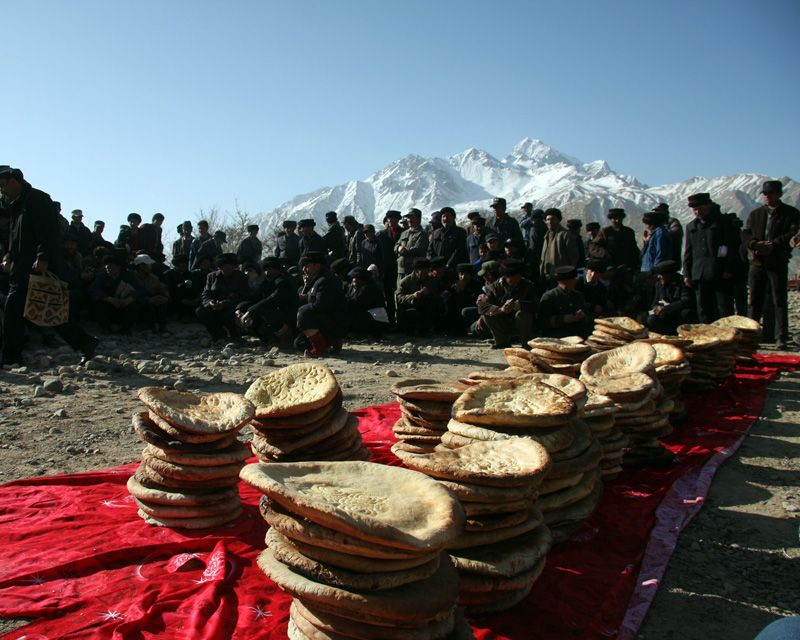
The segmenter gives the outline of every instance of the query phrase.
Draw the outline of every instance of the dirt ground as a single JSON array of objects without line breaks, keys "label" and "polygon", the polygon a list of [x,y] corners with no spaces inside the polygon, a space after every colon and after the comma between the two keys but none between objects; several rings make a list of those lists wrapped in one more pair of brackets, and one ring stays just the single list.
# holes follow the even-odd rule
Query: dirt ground
[{"label": "dirt ground", "polygon": [[[797,569],[800,503],[800,372],[785,374],[771,386],[764,414],[738,453],[721,468],[704,508],[683,535],[639,637],[646,640],[726,638],[730,640],[750,640],[765,624],[779,616],[800,613],[800,573]],[[235,349],[221,344],[209,346],[203,328],[193,325],[170,325],[174,335],[163,338],[148,334],[128,338],[104,337],[98,356],[85,370],[75,366],[78,357],[66,347],[56,350],[32,349],[26,369],[0,370],[0,483],[28,477],[111,467],[137,460],[143,445],[130,427],[130,415],[141,408],[134,392],[143,385],[171,385],[191,390],[244,392],[253,379],[270,370],[298,361],[298,353],[266,352],[256,341]],[[391,401],[390,387],[398,377],[452,378],[503,361],[502,353],[474,341],[435,338],[413,344],[398,336],[375,343],[349,343],[341,356],[323,360],[334,371],[343,389],[345,406],[350,409]],[[17,628],[22,621],[0,620],[0,634]]]}]

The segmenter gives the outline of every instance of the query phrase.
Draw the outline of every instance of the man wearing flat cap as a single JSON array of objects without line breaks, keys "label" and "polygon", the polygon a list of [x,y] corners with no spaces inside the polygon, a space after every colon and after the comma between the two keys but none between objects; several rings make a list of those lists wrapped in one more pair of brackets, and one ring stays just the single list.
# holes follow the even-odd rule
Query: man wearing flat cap
[{"label": "man wearing flat cap", "polygon": [[585,301],[585,310],[592,322],[595,318],[613,315],[607,282],[603,282],[608,270],[608,265],[602,260],[590,257],[587,261],[584,277],[580,278],[576,286],[576,290],[583,294]]},{"label": "man wearing flat cap", "polygon": [[456,265],[467,261],[467,235],[465,230],[455,224],[455,212],[452,207],[446,206],[441,209],[441,227],[433,231],[427,253],[429,259],[440,257],[445,259],[445,263],[449,268],[454,269]]},{"label": "man wearing flat cap", "polygon": [[[301,219],[298,223],[300,259],[302,261],[302,256],[308,253],[321,253],[326,261],[326,265],[334,260],[344,256],[344,248],[339,255],[334,257],[334,255],[329,249],[324,238],[317,233],[315,229],[316,224],[315,220],[311,218]],[[338,222],[334,219],[336,226],[344,233]],[[298,265],[302,268],[302,262]]]},{"label": "man wearing flat cap", "polygon": [[719,205],[713,202],[709,193],[697,193],[688,197],[688,206],[693,212],[695,217],[686,227],[686,240],[683,261],[683,273],[685,285],[694,291],[699,323],[710,323],[721,317],[733,315],[733,284],[732,280],[735,268],[736,254],[740,245],[740,238],[738,232],[722,214]]},{"label": "man wearing flat cap", "polygon": [[194,241],[192,222],[187,220],[177,226],[177,231],[179,235],[178,239],[173,242],[172,249],[172,255],[173,259],[179,255],[183,255],[189,258],[193,241]]},{"label": "man wearing flat cap", "polygon": [[299,300],[298,294],[291,278],[287,275],[284,260],[278,257],[271,256],[264,259],[261,264],[264,276],[253,299],[240,302],[235,309],[238,323],[243,329],[254,335],[267,345],[275,341],[284,346],[288,345],[293,337]]},{"label": "man wearing flat cap", "polygon": [[499,197],[495,197],[489,205],[495,215],[486,221],[487,231],[496,233],[500,241],[501,247],[508,238],[524,243],[522,233],[517,220],[510,216],[507,212],[505,198]]},{"label": "man wearing flat cap", "polygon": [[669,204],[661,202],[650,211],[653,213],[664,215],[665,220],[664,224],[671,237],[672,241],[673,258],[680,266],[682,262],[682,250],[684,238],[684,232],[683,227],[679,219],[670,215]]},{"label": "man wearing flat cap", "polygon": [[470,219],[470,232],[466,238],[466,244],[468,257],[467,260],[471,263],[476,263],[480,258],[479,249],[481,245],[486,243],[486,238],[487,232],[485,224],[485,219],[479,215]]},{"label": "man wearing flat cap", "polygon": [[510,347],[515,338],[523,348],[528,348],[527,342],[532,336],[537,304],[537,297],[534,284],[523,276],[525,265],[523,261],[508,257],[500,266],[501,278],[488,287],[487,293],[478,297],[477,303],[478,311],[494,337],[492,348],[496,349]]},{"label": "man wearing flat cap", "polygon": [[74,209],[71,213],[71,220],[68,231],[74,235],[76,239],[78,252],[83,256],[86,256],[90,253],[92,244],[92,233],[89,229],[83,222],[83,212],[79,209]]},{"label": "man wearing flat cap", "polygon": [[236,318],[236,308],[239,303],[247,299],[250,293],[246,275],[237,268],[239,261],[236,253],[220,253],[215,258],[216,270],[208,274],[205,287],[201,295],[201,303],[196,312],[197,319],[206,327],[213,341],[225,339],[226,335],[232,340],[236,342],[241,341],[241,329]]},{"label": "man wearing flat cap", "polygon": [[301,255],[299,243],[300,239],[296,232],[297,222],[293,220],[284,220],[282,224],[283,232],[277,239],[273,254],[273,256],[284,260],[284,264],[288,266],[294,266],[298,264]]},{"label": "man wearing flat cap", "polygon": [[475,270],[472,264],[467,262],[456,265],[457,280],[442,294],[445,318],[444,329],[450,336],[465,336],[472,322],[478,319],[476,304],[478,296],[482,293],[480,284],[476,276]]},{"label": "man wearing flat cap", "polygon": [[209,240],[203,242],[198,252],[198,256],[207,257],[214,261],[216,257],[220,256],[224,253],[224,249],[223,245],[227,243],[227,236],[225,232],[221,230],[217,230]]},{"label": "man wearing flat cap", "polygon": [[695,318],[689,291],[685,286],[678,272],[679,264],[673,260],[664,260],[653,266],[652,271],[656,276],[655,290],[646,321],[648,328],[655,332],[670,335],[676,335],[678,325],[691,322]]},{"label": "man wearing flat cap", "polygon": [[394,252],[397,258],[398,286],[404,277],[411,274],[414,269],[414,263],[417,258],[426,258],[429,239],[421,226],[422,212],[416,208],[412,208],[402,217],[408,221],[409,227],[402,232],[398,241],[394,248]]},{"label": "man wearing flat cap", "polygon": [[551,208],[545,211],[545,222],[548,229],[544,239],[539,267],[542,288],[546,290],[557,286],[557,281],[555,277],[555,271],[558,267],[565,266],[576,268],[579,258],[578,238],[572,233],[565,229],[561,224],[562,214],[558,208]]},{"label": "man wearing flat cap", "polygon": [[209,231],[209,223],[205,220],[200,220],[198,223],[198,235],[192,242],[189,257],[189,267],[192,271],[198,267],[198,257],[200,249],[205,242],[212,239],[212,236]]},{"label": "man wearing flat cap", "polygon": [[346,327],[345,300],[343,284],[339,277],[333,274],[327,266],[325,253],[321,252],[309,252],[301,256],[300,262],[303,272],[303,285],[300,295],[300,304],[297,315],[297,327],[303,334],[304,340],[297,344],[304,346],[304,356],[314,358],[341,351]]},{"label": "man wearing flat cap", "polygon": [[[345,230],[339,222],[337,213],[334,211],[328,211],[325,215],[325,219],[327,226],[327,231],[322,238],[325,251],[328,258],[328,264],[335,260],[342,258],[347,257],[347,244]],[[320,249],[307,248],[308,251],[316,251]]]},{"label": "man wearing flat cap", "polygon": [[396,294],[397,322],[399,329],[407,334],[412,335],[426,336],[431,332],[436,321],[440,316],[442,307],[440,293],[437,282],[430,275],[430,261],[423,257],[414,258],[412,271],[399,282]]},{"label": "man wearing flat cap", "polygon": [[800,211],[782,201],[783,183],[777,180],[765,181],[761,191],[764,205],[749,213],[742,234],[750,265],[748,282],[750,293],[747,315],[760,322],[766,321],[764,304],[769,291],[774,313],[774,326],[763,326],[764,340],[769,342],[773,336],[779,348],[786,350],[789,345],[788,310],[788,266],[792,252],[791,239],[800,231]]},{"label": "man wearing flat cap", "polygon": [[119,326],[119,332],[123,335],[131,335],[133,323],[137,316],[140,303],[148,295],[132,271],[126,269],[126,252],[122,249],[118,249],[113,253],[103,257],[103,269],[97,271],[87,293],[91,301],[93,314],[103,332],[110,332],[115,324]]},{"label": "man wearing flat cap", "polygon": [[607,256],[594,256],[602,258],[606,257],[612,267],[618,267],[624,265],[633,272],[638,272],[640,267],[640,253],[633,229],[625,226],[623,221],[626,216],[624,209],[618,208],[610,208],[607,215],[610,224],[602,229],[596,241],[599,246],[605,249]]},{"label": "man wearing flat cap", "polygon": [[142,220],[141,215],[135,212],[131,212],[127,217],[127,225],[122,225],[117,238],[115,242],[115,246],[126,250],[129,256],[134,255],[145,248],[145,239],[140,227]]},{"label": "man wearing flat cap", "polygon": [[586,338],[592,332],[592,324],[590,320],[590,315],[586,310],[586,302],[584,296],[576,289],[578,275],[575,267],[565,266],[555,268],[554,275],[558,285],[543,294],[539,303],[539,323],[542,336],[561,338],[576,335]]},{"label": "man wearing flat cap", "polygon": [[352,266],[361,263],[361,244],[365,237],[362,224],[358,222],[353,215],[346,215],[343,219],[343,224],[345,231],[345,242],[346,252],[344,256]]},{"label": "man wearing flat cap", "polygon": [[[24,312],[29,280],[32,273],[43,275],[50,271],[58,276],[62,252],[61,229],[52,200],[48,194],[32,187],[25,179],[21,170],[6,166],[0,170],[0,211],[9,223],[8,252],[7,259],[10,266],[8,274],[8,293],[5,299],[2,332],[2,364],[22,365],[22,350],[24,330]],[[98,343],[97,339],[89,335],[74,321],[55,327],[56,332],[74,349],[82,352],[81,364],[93,356]]]},{"label": "man wearing flat cap", "polygon": [[578,249],[578,261],[576,266],[579,270],[585,267],[586,261],[585,247],[582,241],[581,232],[583,224],[581,219],[574,218],[568,220],[566,226],[567,230],[575,236]]},{"label": "man wearing flat cap", "polygon": [[258,237],[259,227],[257,224],[251,224],[247,226],[248,236],[241,241],[237,249],[237,254],[241,264],[249,262],[256,264],[260,264],[263,248],[262,243]]},{"label": "man wearing flat cap", "polygon": [[186,321],[195,317],[195,310],[200,303],[200,296],[205,284],[205,276],[201,278],[199,272],[190,272],[188,268],[189,255],[179,254],[171,258],[172,268],[165,272],[163,279],[169,293],[169,311],[180,321]]},{"label": "man wearing flat cap", "polygon": [[398,280],[398,261],[395,252],[395,246],[401,237],[402,231],[399,224],[402,214],[395,210],[390,210],[384,215],[383,222],[384,228],[376,233],[376,238],[381,246],[381,262],[378,266],[383,285],[386,307],[390,323],[395,324],[395,311],[396,305],[395,296]]}]

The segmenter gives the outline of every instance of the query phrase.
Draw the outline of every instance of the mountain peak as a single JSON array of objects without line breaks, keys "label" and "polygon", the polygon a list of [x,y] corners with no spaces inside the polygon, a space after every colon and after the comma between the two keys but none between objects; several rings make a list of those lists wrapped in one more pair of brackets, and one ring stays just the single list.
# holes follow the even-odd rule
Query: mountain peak
[{"label": "mountain peak", "polygon": [[577,160],[559,152],[539,139],[526,137],[517,144],[512,150],[511,154],[504,159],[505,163],[514,164],[536,165],[538,166],[561,163],[571,165],[579,164]]}]

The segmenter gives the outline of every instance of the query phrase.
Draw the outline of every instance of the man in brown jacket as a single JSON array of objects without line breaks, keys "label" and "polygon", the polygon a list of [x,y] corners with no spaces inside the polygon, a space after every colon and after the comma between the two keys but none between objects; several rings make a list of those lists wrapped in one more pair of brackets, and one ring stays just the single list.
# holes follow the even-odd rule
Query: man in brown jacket
[{"label": "man in brown jacket", "polygon": [[541,254],[540,267],[541,282],[544,290],[548,290],[558,285],[555,276],[555,269],[562,266],[577,267],[580,255],[578,244],[581,240],[574,234],[561,226],[562,214],[558,208],[551,208],[545,211],[545,220],[547,227]]},{"label": "man in brown jacket", "polygon": [[[771,292],[771,299],[774,311],[774,337],[779,348],[788,349],[788,298],[787,294],[788,266],[792,251],[791,240],[800,228],[800,210],[781,202],[783,188],[782,181],[770,180],[763,183],[762,194],[764,205],[754,210],[749,214],[742,233],[742,240],[746,247],[750,266],[748,283],[750,291],[748,313],[752,319],[761,321],[765,311],[764,306],[767,291]],[[772,336],[773,327],[764,327],[765,341]]]}]

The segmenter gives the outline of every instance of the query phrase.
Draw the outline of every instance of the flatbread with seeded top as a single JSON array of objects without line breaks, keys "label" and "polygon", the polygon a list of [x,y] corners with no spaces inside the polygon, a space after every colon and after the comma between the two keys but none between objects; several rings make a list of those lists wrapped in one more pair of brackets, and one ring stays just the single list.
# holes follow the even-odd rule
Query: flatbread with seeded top
[{"label": "flatbread with seeded top", "polygon": [[255,407],[255,416],[259,419],[298,415],[317,409],[331,402],[340,391],[339,384],[330,369],[320,364],[306,362],[291,365],[257,378],[250,386],[245,394],[246,398],[252,402]]},{"label": "flatbread with seeded top", "polygon": [[138,390],[137,394],[142,403],[146,405],[150,412],[155,413],[180,430],[200,434],[220,434],[238,430],[254,417],[254,407],[248,400],[239,394],[226,392],[199,394],[188,392],[181,392],[161,387],[143,387]]}]

